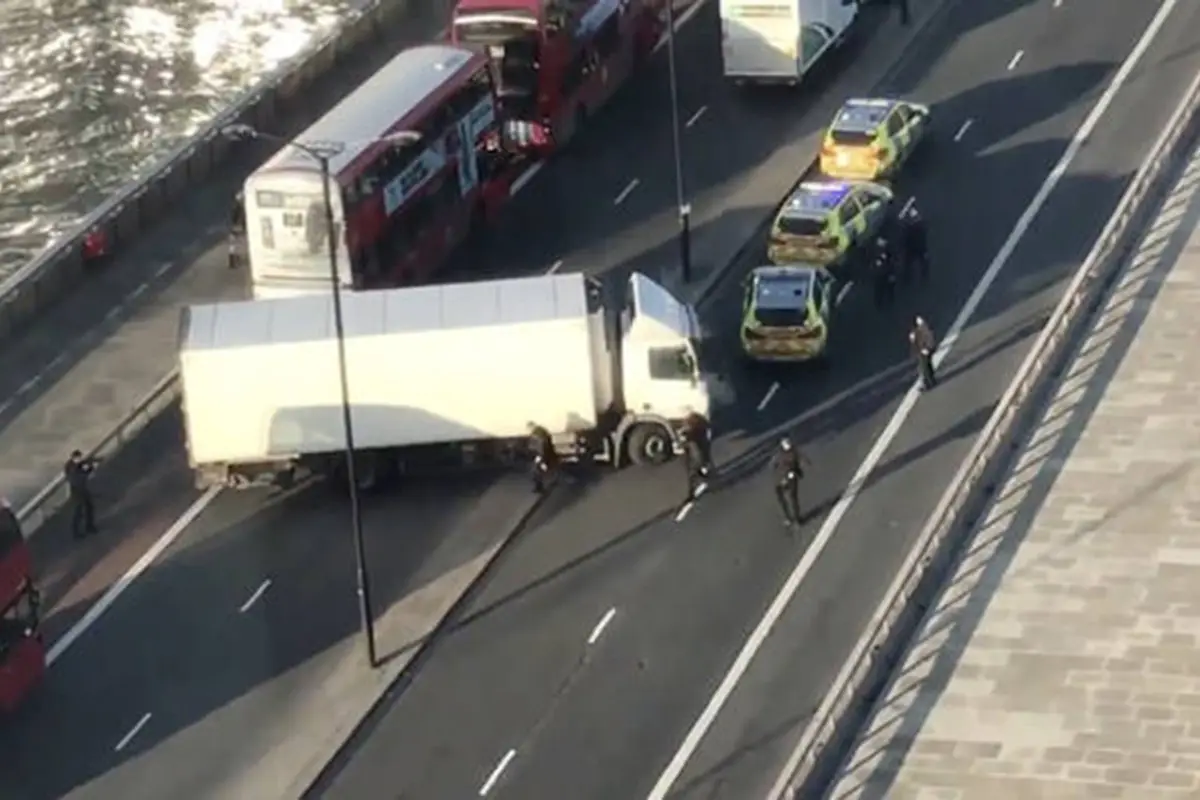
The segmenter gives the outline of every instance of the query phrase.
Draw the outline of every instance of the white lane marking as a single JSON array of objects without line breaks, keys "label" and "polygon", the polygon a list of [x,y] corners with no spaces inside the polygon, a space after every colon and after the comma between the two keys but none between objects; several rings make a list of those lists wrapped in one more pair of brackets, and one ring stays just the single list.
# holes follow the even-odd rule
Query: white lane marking
[{"label": "white lane marking", "polygon": [[1008,64],[1007,68],[1008,72],[1014,70],[1021,60],[1023,58],[1024,52],[1023,50],[1018,50],[1012,58]]},{"label": "white lane marking", "polygon": [[958,142],[962,140],[973,123],[973,119],[967,119],[961,126],[953,137],[953,141]]},{"label": "white lane marking", "polygon": [[766,407],[779,389],[781,385],[777,382],[774,382],[769,388],[757,407],[758,412],[762,412]]},{"label": "white lane marking", "polygon": [[143,282],[128,296],[127,301],[131,301],[136,299],[146,292],[149,288],[149,282]]},{"label": "white lane marking", "polygon": [[685,128],[690,128],[699,121],[701,117],[707,112],[707,106],[705,105],[699,108],[685,123]]},{"label": "white lane marking", "polygon": [[22,384],[17,393],[19,395],[25,394],[35,388],[42,381],[42,373],[37,374]]},{"label": "white lane marking", "polygon": [[599,640],[607,627],[615,615],[616,611],[616,607],[611,607],[597,623],[591,632],[587,640],[588,646],[594,646]]},{"label": "white lane marking", "polygon": [[1057,8],[1061,7],[1062,3],[1062,0],[1054,0],[1053,7]]},{"label": "white lane marking", "polygon": [[915,196],[910,196],[906,201],[899,212],[900,216],[906,215],[915,203]]},{"label": "white lane marking", "polygon": [[116,320],[123,312],[123,303],[122,303],[115,306],[108,311],[105,316],[105,322],[111,322]]},{"label": "white lane marking", "polygon": [[839,291],[835,298],[835,307],[841,305],[848,295],[854,285],[852,281],[846,283]]},{"label": "white lane marking", "polygon": [[[675,18],[673,29],[676,33],[688,22],[692,19],[704,4],[707,0],[694,0],[682,14]],[[652,53],[656,53],[660,49],[666,45],[668,39],[672,33],[671,31],[664,31],[652,49]]]},{"label": "white lane marking", "polygon": [[87,611],[50,649],[46,657],[47,664],[52,665],[70,648],[157,559],[187,528],[219,494],[221,487],[211,487],[202,494],[168,529]]},{"label": "white lane marking", "polygon": [[268,590],[272,583],[271,579],[265,579],[259,587],[255,591],[239,608],[239,613],[244,613],[250,609],[264,594]]},{"label": "white lane marking", "polygon": [[173,264],[169,262],[163,264],[156,270],[155,274],[155,278],[160,278],[166,274],[173,266]]},{"label": "white lane marking", "polygon": [[537,162],[530,167],[523,173],[515,179],[510,189],[510,196],[515,195],[521,191],[541,170],[544,166],[544,162]]},{"label": "white lane marking", "polygon": [[545,274],[549,275],[555,273],[563,266],[564,260],[562,259],[558,259],[547,269]]},{"label": "white lane marking", "polygon": [[510,748],[490,774],[482,786],[479,791],[479,796],[484,797],[493,789],[511,762],[517,756],[517,751]]},{"label": "white lane marking", "polygon": [[0,414],[5,413],[13,404],[16,400],[14,398],[10,398],[1,403],[0,404]]},{"label": "white lane marking", "polygon": [[631,193],[636,189],[640,182],[640,179],[635,178],[621,191],[613,201],[613,205],[616,206],[624,202]]},{"label": "white lane marking", "polygon": [[[664,800],[745,673],[776,623],[792,600],[804,579],[831,540],[842,520],[899,432],[920,395],[913,383],[851,479],[814,538],[747,639],[731,666],[650,792],[646,800]],[[1053,190],[1060,181],[1176,5],[1179,0],[1164,0],[1159,10],[1074,136],[1015,225],[948,330],[934,357],[935,365],[944,362],[964,327],[973,315]]]},{"label": "white lane marking", "polygon": [[144,727],[148,723],[152,716],[151,712],[147,712],[141,718],[122,738],[114,748],[114,752],[119,752],[125,749],[135,737]]},{"label": "white lane marking", "polygon": [[683,505],[677,513],[675,519],[676,523],[682,522],[694,506],[695,502],[694,500],[690,500]]}]

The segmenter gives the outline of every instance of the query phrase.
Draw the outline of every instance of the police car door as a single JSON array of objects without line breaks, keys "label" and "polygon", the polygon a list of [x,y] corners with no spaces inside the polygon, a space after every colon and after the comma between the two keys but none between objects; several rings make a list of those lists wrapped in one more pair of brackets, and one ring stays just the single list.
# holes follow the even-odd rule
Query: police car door
[{"label": "police car door", "polygon": [[890,169],[895,167],[901,159],[903,153],[906,148],[907,135],[905,129],[905,118],[901,116],[899,105],[889,115],[884,125],[886,136],[885,150],[886,154],[886,168]]},{"label": "police car door", "polygon": [[839,226],[845,238],[843,245],[848,250],[863,242],[868,232],[867,221],[862,207],[855,191],[850,191],[845,197],[838,209],[838,216]]}]

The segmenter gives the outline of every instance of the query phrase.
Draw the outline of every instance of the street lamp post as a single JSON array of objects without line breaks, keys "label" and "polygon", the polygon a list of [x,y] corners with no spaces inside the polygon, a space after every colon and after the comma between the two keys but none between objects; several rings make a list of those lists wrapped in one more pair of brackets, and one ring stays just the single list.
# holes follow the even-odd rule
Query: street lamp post
[{"label": "street lamp post", "polygon": [[691,281],[692,273],[690,231],[690,221],[691,207],[685,200],[686,194],[679,112],[679,105],[675,43],[674,39],[675,23],[673,0],[667,0],[667,41],[669,76],[669,85],[677,207],[680,227],[680,259],[682,280],[686,283]]},{"label": "street lamp post", "polygon": [[[285,143],[305,153],[316,161],[320,168],[330,275],[339,378],[342,418],[345,440],[345,460],[350,499],[352,535],[355,553],[358,602],[362,629],[366,642],[368,664],[373,668],[379,666],[373,617],[370,582],[364,541],[359,491],[354,458],[355,446],[349,389],[337,246],[334,215],[332,205],[330,160],[342,152],[346,144],[336,142],[304,143],[265,133],[247,125],[232,125],[222,130],[225,136],[237,139],[266,139]],[[384,138],[379,141],[412,141],[419,138],[417,134],[405,133]]]}]

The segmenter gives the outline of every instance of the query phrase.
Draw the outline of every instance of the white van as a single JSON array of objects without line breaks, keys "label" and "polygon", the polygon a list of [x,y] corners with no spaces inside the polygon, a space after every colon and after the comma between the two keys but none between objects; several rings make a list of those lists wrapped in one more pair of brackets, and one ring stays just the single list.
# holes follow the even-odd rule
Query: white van
[{"label": "white van", "polygon": [[720,0],[724,75],[738,83],[770,83],[797,84],[814,64],[829,50],[842,42],[857,17],[858,7],[856,0]]}]

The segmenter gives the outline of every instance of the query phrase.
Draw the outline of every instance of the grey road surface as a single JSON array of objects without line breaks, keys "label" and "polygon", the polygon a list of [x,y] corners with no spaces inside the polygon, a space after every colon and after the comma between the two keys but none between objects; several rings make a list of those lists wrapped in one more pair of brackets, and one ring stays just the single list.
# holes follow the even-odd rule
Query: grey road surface
[{"label": "grey road surface", "polygon": [[[375,718],[315,795],[336,798],[371,797],[382,791],[427,799],[477,795],[501,762],[506,766],[487,796],[522,798],[601,798],[645,796],[762,612],[909,385],[903,336],[910,316],[920,311],[940,330],[950,323],[1156,9],[1111,2],[1102,7],[989,1],[957,4],[946,12],[886,88],[937,104],[936,142],[896,187],[903,197],[915,193],[932,227],[935,281],[921,293],[907,292],[890,312],[873,310],[869,291],[855,285],[844,300],[834,338],[838,356],[827,372],[754,370],[739,366],[732,346],[739,306],[737,269],[704,310],[705,321],[723,335],[725,360],[737,378],[738,402],[718,416],[718,455],[735,461],[719,484],[678,522],[683,475],[621,475],[563,491],[563,508],[524,536],[407,689]],[[921,403],[802,588],[796,603],[684,773],[678,796],[743,799],[766,790],[793,736],[814,708],[918,529],[1071,273],[1082,257],[1197,66],[1195,12],[1180,10],[1066,174],[984,301],[946,368],[943,386]],[[719,181],[740,140],[770,158],[769,124],[746,125],[755,101],[728,94],[712,62],[691,74],[684,105],[709,109],[688,134],[689,153]],[[609,233],[673,203],[672,175],[659,163],[639,172],[631,161],[662,134],[646,125],[623,165],[613,162],[586,182],[564,171],[555,209],[537,209],[544,220],[582,219],[568,200],[585,186],[609,186],[612,199],[636,176],[637,189],[617,208],[594,201],[591,224]],[[808,411],[797,430],[817,466],[803,488],[811,515],[800,538],[783,534],[755,437]],[[529,266],[594,256],[575,240],[591,236],[577,225],[554,224],[555,236],[509,238]],[[661,260],[673,222],[659,212],[657,225],[643,225],[647,252]],[[717,47],[715,16],[705,11],[692,34]],[[613,612],[597,643],[587,641],[611,608]],[[742,272],[761,258],[761,244],[739,265]],[[790,121],[789,135],[819,121]],[[613,125],[634,125],[633,118],[614,115]]]}]

